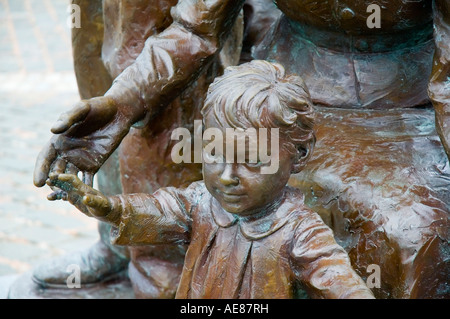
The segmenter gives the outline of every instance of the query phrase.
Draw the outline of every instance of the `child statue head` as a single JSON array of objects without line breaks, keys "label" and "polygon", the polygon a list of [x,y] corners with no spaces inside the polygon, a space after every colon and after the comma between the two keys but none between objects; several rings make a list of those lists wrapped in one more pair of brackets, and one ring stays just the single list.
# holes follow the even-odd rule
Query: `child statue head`
[{"label": "child statue head", "polygon": [[[313,128],[314,114],[308,90],[300,76],[286,75],[283,66],[263,61],[253,61],[239,66],[227,68],[223,76],[217,78],[210,86],[202,112],[205,129],[216,128],[222,132],[224,147],[216,151],[212,160],[210,152],[203,152],[203,171],[206,187],[226,211],[241,215],[250,215],[259,211],[279,198],[288,181],[290,174],[299,172],[307,162],[313,150],[315,139]],[[235,131],[256,134],[244,134],[245,152],[241,152],[245,161],[238,161],[234,155],[230,157],[229,151],[239,157],[239,151],[234,152],[235,137],[239,138]],[[267,130],[271,131],[269,143],[280,147],[271,147],[270,161],[263,160],[261,150],[267,147]],[[251,138],[259,135],[259,141],[252,147]],[[224,154],[220,154],[220,150],[226,150],[226,161]],[[249,160],[254,153],[255,160]],[[275,169],[267,170],[268,166]],[[229,134],[234,134],[230,140]],[[262,137],[266,137],[263,142]]]}]

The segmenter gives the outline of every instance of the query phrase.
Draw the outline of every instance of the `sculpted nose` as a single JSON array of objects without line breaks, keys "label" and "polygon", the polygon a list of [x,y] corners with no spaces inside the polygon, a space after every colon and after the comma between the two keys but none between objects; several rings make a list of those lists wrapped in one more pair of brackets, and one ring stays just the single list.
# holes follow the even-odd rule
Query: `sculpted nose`
[{"label": "sculpted nose", "polygon": [[219,179],[222,184],[226,186],[231,186],[238,185],[239,183],[239,179],[237,175],[235,174],[233,164],[227,163],[225,166],[223,171]]}]

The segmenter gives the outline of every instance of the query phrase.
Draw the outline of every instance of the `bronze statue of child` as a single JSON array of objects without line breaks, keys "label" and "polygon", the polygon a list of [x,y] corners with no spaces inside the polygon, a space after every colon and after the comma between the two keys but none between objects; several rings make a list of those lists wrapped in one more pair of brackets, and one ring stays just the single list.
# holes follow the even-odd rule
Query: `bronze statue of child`
[{"label": "bronze statue of child", "polygon": [[312,103],[303,81],[297,76],[287,76],[282,66],[264,61],[253,61],[242,65],[230,68],[210,86],[202,113],[205,128],[215,128],[225,136],[232,129],[278,129],[279,149],[274,148],[278,154],[271,154],[271,161],[278,160],[276,172],[260,173],[269,163],[258,158],[256,162],[249,159],[253,150],[245,143],[245,161],[236,161],[234,154],[231,160],[224,154],[229,140],[222,139],[224,146],[209,152],[203,151],[203,171],[204,181],[196,182],[184,189],[168,187],[160,189],[152,194],[133,194],[108,197],[81,182],[77,176],[67,174],[51,175],[48,184],[58,187],[68,193],[67,200],[85,214],[115,225],[112,236],[115,245],[183,244],[189,244],[176,298],[296,298],[302,290],[313,298],[373,298],[373,294],[352,268],[348,255],[336,242],[332,232],[316,213],[307,208],[300,190],[286,186],[290,175],[301,170],[309,158],[315,142]]}]

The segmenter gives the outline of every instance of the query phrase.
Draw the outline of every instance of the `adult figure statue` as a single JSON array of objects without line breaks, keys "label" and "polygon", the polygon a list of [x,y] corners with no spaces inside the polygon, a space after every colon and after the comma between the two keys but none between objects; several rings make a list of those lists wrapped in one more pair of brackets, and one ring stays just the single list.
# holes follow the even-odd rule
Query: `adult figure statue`
[{"label": "adult figure statue", "polygon": [[[361,276],[368,279],[373,268],[379,279],[373,281],[373,291],[376,297],[407,298],[431,298],[448,297],[448,215],[450,200],[447,190],[450,185],[447,156],[444,150],[448,150],[448,111],[450,92],[448,85],[450,50],[450,8],[447,0],[407,2],[403,1],[353,0],[331,1],[277,0],[276,4],[283,13],[259,46],[253,49],[253,57],[281,63],[288,71],[303,76],[317,107],[317,130],[318,142],[311,161],[301,175],[293,176],[291,184],[303,189],[310,206],[318,211],[334,230],[336,236],[349,253],[353,266]],[[156,36],[149,37],[136,61],[119,74],[110,89],[103,96],[86,101],[64,115],[53,128],[55,134],[37,161],[35,185],[42,186],[50,171],[71,170],[73,165],[87,175],[94,174],[118,146],[133,124],[140,121],[147,123],[165,111],[179,92],[202,77],[223,46],[245,1],[217,1],[181,0],[172,10],[173,23]],[[379,24],[371,24],[369,19],[379,19]],[[431,110],[430,97],[436,111]]]}]

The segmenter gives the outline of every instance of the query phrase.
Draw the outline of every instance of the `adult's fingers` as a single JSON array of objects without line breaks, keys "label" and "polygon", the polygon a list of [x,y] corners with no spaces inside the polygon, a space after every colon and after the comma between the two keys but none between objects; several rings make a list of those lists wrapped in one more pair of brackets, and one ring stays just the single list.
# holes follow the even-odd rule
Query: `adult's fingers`
[{"label": "adult's fingers", "polygon": [[68,194],[65,192],[61,190],[56,190],[47,196],[47,198],[49,201],[62,200],[67,200],[68,198]]},{"label": "adult's fingers", "polygon": [[75,105],[72,109],[60,115],[59,119],[56,122],[51,129],[52,133],[56,134],[60,134],[65,132],[75,124],[79,122],[84,120],[87,116],[90,110],[90,106],[88,102],[82,101]]},{"label": "adult's fingers", "polygon": [[82,175],[83,181],[86,185],[87,185],[91,187],[93,187],[93,180],[94,174],[87,172],[83,172],[83,177]]},{"label": "adult's fingers", "polygon": [[79,171],[77,167],[76,166],[69,162],[68,164],[67,162],[65,173],[75,175],[77,175]]},{"label": "adult's fingers", "polygon": [[62,174],[65,172],[66,168],[66,161],[62,159],[57,159],[52,166],[50,172],[50,174],[58,174],[56,175]]},{"label": "adult's fingers", "polygon": [[35,163],[35,167],[34,171],[33,180],[35,186],[40,187],[44,186],[46,181],[52,164],[56,158],[57,154],[53,146],[52,138],[44,147],[38,155]]}]

